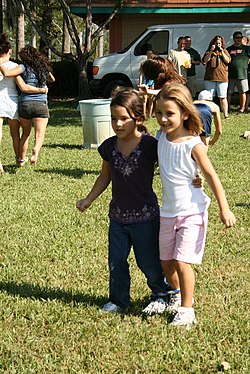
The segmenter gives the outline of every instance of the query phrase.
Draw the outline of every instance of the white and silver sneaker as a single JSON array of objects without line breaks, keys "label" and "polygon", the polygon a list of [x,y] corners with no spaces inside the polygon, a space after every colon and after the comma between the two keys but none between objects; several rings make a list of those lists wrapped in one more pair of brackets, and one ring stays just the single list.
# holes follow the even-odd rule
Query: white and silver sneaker
[{"label": "white and silver sneaker", "polygon": [[170,297],[169,304],[167,308],[167,312],[171,314],[176,314],[178,310],[178,306],[179,308],[181,305],[181,294],[179,291],[178,293],[172,294]]},{"label": "white and silver sneaker", "polygon": [[[179,292],[180,293],[176,293],[170,296],[169,306],[167,308],[167,312],[170,314],[176,314],[178,310],[179,307],[181,307],[181,293]],[[192,298],[192,306],[194,303],[194,298]]]},{"label": "white and silver sneaker", "polygon": [[106,313],[120,313],[122,312],[122,308],[111,302],[109,302],[105,304],[100,311]]},{"label": "white and silver sneaker", "polygon": [[154,301],[151,301],[149,305],[143,310],[143,314],[144,313],[148,315],[156,314],[160,314],[164,313],[168,305],[162,298],[159,298]]},{"label": "white and silver sneaker", "polygon": [[191,307],[179,307],[177,312],[173,320],[170,324],[172,326],[185,326],[188,331],[192,325],[196,323],[197,323],[197,321],[195,317],[194,309]]}]

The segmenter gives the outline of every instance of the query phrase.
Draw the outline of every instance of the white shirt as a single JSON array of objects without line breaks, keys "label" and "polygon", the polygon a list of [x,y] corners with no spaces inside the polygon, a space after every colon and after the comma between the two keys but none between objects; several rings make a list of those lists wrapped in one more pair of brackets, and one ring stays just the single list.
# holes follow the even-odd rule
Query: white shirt
[{"label": "white shirt", "polygon": [[210,203],[210,199],[201,188],[194,188],[191,183],[198,173],[198,166],[191,156],[192,148],[198,144],[203,144],[199,136],[195,136],[191,139],[180,143],[169,142],[166,137],[166,133],[162,132],[158,142],[158,158],[160,173],[162,184],[162,205],[160,213],[161,216],[166,217],[186,216],[203,212],[207,209]]},{"label": "white shirt", "polygon": [[[17,91],[15,77],[4,77],[0,71],[0,97],[7,96],[11,97],[15,96],[16,97],[18,96],[18,92]],[[19,65],[11,61],[8,61],[2,64],[9,70]]]},{"label": "white shirt", "polygon": [[176,70],[179,74],[180,75],[186,78],[187,76],[187,70],[185,66],[191,64],[191,57],[189,53],[187,51],[183,50],[173,49],[175,50],[170,50],[169,57],[171,60]]}]

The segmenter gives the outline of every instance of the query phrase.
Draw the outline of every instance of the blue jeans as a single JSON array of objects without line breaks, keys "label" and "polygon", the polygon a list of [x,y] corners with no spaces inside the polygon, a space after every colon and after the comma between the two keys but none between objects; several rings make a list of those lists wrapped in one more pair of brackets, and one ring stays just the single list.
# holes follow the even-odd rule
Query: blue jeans
[{"label": "blue jeans", "polygon": [[121,224],[111,220],[109,230],[109,258],[110,284],[110,301],[124,309],[129,305],[130,299],[130,278],[128,258],[132,245],[137,264],[146,277],[148,285],[152,292],[152,298],[163,297],[166,295],[169,288],[165,282],[159,258],[159,219],[145,223],[127,224]]}]

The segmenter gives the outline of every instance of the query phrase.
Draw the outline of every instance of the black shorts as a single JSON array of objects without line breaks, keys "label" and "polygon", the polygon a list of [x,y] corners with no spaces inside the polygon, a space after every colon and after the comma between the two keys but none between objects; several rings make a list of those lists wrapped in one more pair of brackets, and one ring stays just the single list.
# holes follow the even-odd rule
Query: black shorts
[{"label": "black shorts", "polygon": [[20,117],[25,119],[40,118],[50,118],[49,113],[48,106],[46,101],[30,100],[28,101],[21,101],[19,104],[19,115]]}]

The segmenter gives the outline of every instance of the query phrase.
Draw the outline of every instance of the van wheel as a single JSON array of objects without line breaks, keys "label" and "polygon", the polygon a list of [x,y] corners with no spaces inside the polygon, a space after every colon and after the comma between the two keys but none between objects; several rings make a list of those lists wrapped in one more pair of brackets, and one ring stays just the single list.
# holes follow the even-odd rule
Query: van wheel
[{"label": "van wheel", "polygon": [[104,87],[103,94],[103,98],[109,98],[111,97],[111,93],[114,88],[118,86],[122,86],[125,87],[132,86],[130,85],[124,81],[120,80],[115,80],[110,82]]}]

